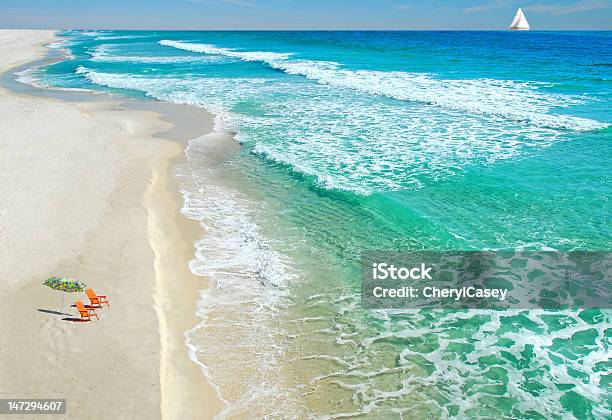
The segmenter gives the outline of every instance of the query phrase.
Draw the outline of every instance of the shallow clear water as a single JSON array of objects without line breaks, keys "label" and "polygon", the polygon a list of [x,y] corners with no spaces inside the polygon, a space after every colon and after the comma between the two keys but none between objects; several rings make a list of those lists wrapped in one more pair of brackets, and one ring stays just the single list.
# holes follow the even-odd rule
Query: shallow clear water
[{"label": "shallow clear water", "polygon": [[612,414],[610,313],[605,311],[535,311],[489,312],[415,311],[394,314],[359,309],[359,257],[361,250],[480,249],[510,249],[609,250],[612,143],[612,34],[603,32],[186,32],[67,31],[64,42],[51,47],[68,49],[71,59],[21,75],[23,80],[56,87],[103,90],[205,107],[217,114],[219,127],[235,132],[240,148],[219,133],[191,141],[186,163],[177,169],[186,199],[184,214],[201,221],[207,235],[199,242],[191,270],[214,280],[214,288],[202,294],[199,309],[203,322],[188,334],[195,353],[227,403],[226,415],[256,414],[285,417],[359,415],[367,417],[608,417]]}]

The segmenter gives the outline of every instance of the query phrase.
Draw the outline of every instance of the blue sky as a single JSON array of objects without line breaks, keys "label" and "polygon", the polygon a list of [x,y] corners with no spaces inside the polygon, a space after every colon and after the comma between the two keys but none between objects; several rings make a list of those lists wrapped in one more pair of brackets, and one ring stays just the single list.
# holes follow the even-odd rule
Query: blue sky
[{"label": "blue sky", "polygon": [[518,7],[523,8],[533,29],[612,29],[612,0],[536,0],[532,1],[502,0],[374,0],[367,1],[350,0],[108,0],[104,1],[86,0],[0,0],[0,28],[83,28],[142,29],[506,29]]}]

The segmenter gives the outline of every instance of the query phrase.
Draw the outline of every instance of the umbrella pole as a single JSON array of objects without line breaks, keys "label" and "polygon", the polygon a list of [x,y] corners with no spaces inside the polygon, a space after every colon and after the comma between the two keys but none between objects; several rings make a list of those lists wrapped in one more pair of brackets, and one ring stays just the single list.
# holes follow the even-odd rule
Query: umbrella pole
[{"label": "umbrella pole", "polygon": [[61,304],[60,315],[64,314],[63,313],[63,305],[65,294],[65,290],[62,294],[62,300]]}]

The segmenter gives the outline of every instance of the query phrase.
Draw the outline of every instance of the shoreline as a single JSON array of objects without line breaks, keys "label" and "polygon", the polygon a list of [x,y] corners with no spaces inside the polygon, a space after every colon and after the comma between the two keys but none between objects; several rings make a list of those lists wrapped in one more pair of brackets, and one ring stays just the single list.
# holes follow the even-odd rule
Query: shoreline
[{"label": "shoreline", "polygon": [[[99,219],[83,225],[82,240],[71,247],[70,252],[60,253],[41,267],[19,276],[11,291],[1,298],[6,310],[0,312],[16,328],[9,328],[2,341],[27,350],[38,337],[23,337],[18,333],[40,319],[46,330],[52,330],[55,339],[61,338],[60,350],[69,351],[63,347],[74,346],[81,333],[88,334],[84,342],[103,346],[95,352],[95,366],[109,375],[99,373],[89,399],[82,395],[70,396],[69,389],[84,385],[75,374],[72,386],[50,387],[68,399],[68,415],[84,409],[90,419],[102,400],[113,401],[119,417],[146,418],[211,417],[223,408],[223,404],[198,365],[191,360],[184,333],[196,324],[195,305],[202,278],[191,274],[187,264],[193,257],[193,243],[201,237],[202,227],[180,213],[183,199],[172,170],[184,157],[184,147],[188,139],[204,135],[212,130],[212,114],[197,108],[151,101],[144,102],[105,94],[78,92],[79,100],[71,100],[72,91],[43,96],[9,90],[1,83],[0,94],[22,102],[34,101],[45,106],[69,106],[89,118],[107,119],[117,125],[124,124],[123,141],[134,144],[120,144],[128,155],[114,174],[116,179],[100,202],[104,208]],[[101,312],[101,322],[85,325],[63,322],[42,312],[32,317],[32,293],[41,303],[58,295],[41,287],[43,273],[70,273],[111,298],[111,310]],[[20,380],[18,371],[2,365],[5,380],[0,381],[0,392],[6,396],[40,398],[53,397],[37,393],[36,388]],[[40,60],[46,49],[42,46],[55,38],[51,31],[24,31],[42,39],[30,46],[29,56],[0,69],[3,77],[13,69]],[[159,400],[155,410],[132,403],[118,404],[123,398],[115,376],[123,365],[136,373],[137,378],[127,379],[133,389],[129,394],[134,398],[145,398],[140,402]],[[137,254],[136,260],[126,262],[130,269],[118,269],[116,274],[123,277],[132,272],[134,284],[128,286],[106,278],[104,267],[126,259],[123,254],[128,251]],[[56,364],[63,374],[43,373],[39,379],[40,384],[57,382],[71,370],[77,374],[83,368],[83,381],[89,380],[86,360],[80,361],[74,367],[62,366],[68,361],[58,357]],[[134,360],[113,360],[114,352],[108,352],[111,345],[134,353],[126,357],[144,356],[137,364]],[[16,351],[1,358],[18,357],[24,365],[32,367],[34,355]],[[144,331],[143,324],[154,326],[159,335],[156,341],[151,331]],[[8,291],[7,274],[0,271],[0,283]],[[151,362],[158,359],[158,375],[151,374]],[[13,323],[15,312],[23,314],[25,318]],[[151,385],[159,389],[158,399],[151,393]],[[25,32],[3,31],[19,36]],[[66,295],[66,301],[71,302],[76,298]],[[155,378],[158,385],[147,383]],[[63,123],[59,117],[53,124]],[[108,418],[109,410],[100,418]],[[44,344],[37,353],[44,353]],[[57,352],[58,347],[45,350]],[[151,267],[141,267],[144,261]]]}]

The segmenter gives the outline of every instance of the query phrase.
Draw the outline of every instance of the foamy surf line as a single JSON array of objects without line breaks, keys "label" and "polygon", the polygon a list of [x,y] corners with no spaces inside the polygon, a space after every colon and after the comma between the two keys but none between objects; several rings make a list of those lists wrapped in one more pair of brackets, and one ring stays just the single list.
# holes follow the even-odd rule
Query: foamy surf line
[{"label": "foamy surf line", "polygon": [[236,58],[246,61],[257,61],[288,74],[299,75],[326,85],[354,90],[373,95],[385,96],[399,100],[430,104],[448,109],[498,117],[549,128],[578,131],[589,131],[606,128],[609,124],[574,116],[546,113],[553,107],[563,108],[580,103],[579,99],[564,95],[556,95],[538,92],[536,84],[503,80],[487,79],[447,80],[437,79],[428,74],[418,73],[353,70],[342,69],[339,62],[291,59],[294,54],[259,51],[239,51],[210,44],[200,44],[168,40],[160,40],[159,45],[211,55],[219,55]]},{"label": "foamy surf line", "polygon": [[96,47],[94,51],[90,53],[92,61],[101,62],[118,63],[125,62],[132,63],[155,64],[168,64],[191,63],[211,63],[227,61],[229,59],[223,57],[194,55],[190,56],[147,56],[143,55],[139,56],[125,55],[117,54],[115,50],[121,44],[104,44]]},{"label": "foamy surf line", "polygon": [[[286,258],[273,249],[252,218],[252,203],[245,197],[216,183],[211,177],[207,151],[211,143],[228,141],[226,134],[216,131],[205,136],[191,140],[185,150],[186,162],[176,167],[176,175],[180,181],[184,204],[181,211],[185,217],[198,221],[206,232],[206,236],[195,243],[195,258],[188,265],[193,274],[208,278],[208,286],[200,291],[196,313],[201,321],[185,333],[186,341],[192,361],[199,365],[204,375],[214,388],[225,407],[215,418],[241,413],[251,402],[277,399],[283,393],[276,385],[277,381],[268,382],[269,375],[279,376],[275,363],[269,363],[274,350],[271,338],[275,332],[268,329],[268,321],[275,316],[277,303],[286,297],[286,284],[294,278]],[[227,372],[227,365],[242,372],[244,381],[238,386]],[[234,349],[239,346],[240,352],[228,351],[227,342]],[[227,333],[228,329],[241,332],[235,336]],[[242,363],[247,363],[248,369],[242,370]],[[240,322],[233,318],[239,313]],[[235,344],[233,336],[240,341]]]},{"label": "foamy surf line", "polygon": [[112,40],[131,39],[148,38],[147,36],[133,35],[124,35],[122,36],[99,36],[94,39],[97,40]]},{"label": "foamy surf line", "polygon": [[[43,64],[36,64],[19,71],[15,71],[14,75],[16,82],[36,88],[54,91],[80,92],[99,93],[94,90],[90,89],[76,88],[60,87],[52,85],[43,81],[41,74],[42,68],[48,65],[48,63]],[[70,43],[69,39],[61,38],[59,40],[45,45],[45,47],[51,50],[61,51],[66,60],[75,59],[69,48]]]},{"label": "foamy surf line", "polygon": [[[75,73],[85,77],[90,83],[111,88],[137,91],[157,100],[202,107],[217,115],[217,124],[237,132],[235,139],[241,143],[253,141],[252,152],[268,160],[288,165],[295,171],[315,178],[315,182],[323,188],[345,190],[366,196],[376,191],[419,187],[423,176],[434,179],[453,175],[456,171],[475,161],[474,156],[481,156],[486,164],[516,156],[523,147],[544,147],[559,136],[559,132],[532,126],[511,128],[490,116],[472,116],[456,111],[426,107],[411,110],[414,118],[407,121],[404,129],[397,131],[380,120],[366,125],[368,132],[362,135],[358,148],[353,147],[352,142],[345,143],[341,134],[309,136],[308,148],[302,148],[299,144],[270,142],[269,138],[253,137],[249,129],[260,122],[243,115],[229,112],[234,94],[238,89],[243,96],[259,97],[264,80],[246,78],[236,79],[204,78],[148,77],[135,74],[122,74],[99,72],[79,65]],[[294,116],[289,126],[277,122],[284,135],[298,139],[302,132],[295,131],[295,127],[306,127],[319,133],[325,133],[329,126],[319,113],[304,113],[301,102],[299,109],[287,108]],[[339,101],[338,106],[352,106],[348,116],[359,121],[366,116],[374,115],[381,110],[352,98],[350,103]],[[432,125],[439,125],[452,133],[448,147],[440,149],[437,135],[425,136],[416,144],[413,139],[414,134],[430,130]],[[393,108],[386,111],[390,117],[402,118],[405,110]],[[337,157],[339,153],[348,166],[341,171],[337,171]],[[352,130],[364,130],[363,123],[345,125]],[[503,133],[513,136],[501,142],[495,138]],[[387,150],[381,154],[378,148],[382,140]],[[376,162],[366,169],[360,162]],[[469,131],[478,131],[480,138],[474,138]],[[420,164],[420,160],[428,160],[427,168]],[[385,132],[386,141],[378,137],[381,132]],[[406,158],[406,150],[411,150],[410,159]],[[514,136],[523,136],[521,141],[514,140]]]},{"label": "foamy surf line", "polygon": [[[214,127],[214,131],[218,133],[227,129],[227,125],[229,120],[229,116],[225,109],[213,106],[202,100],[195,100],[188,95],[173,91],[172,89],[161,91],[156,91],[152,88],[158,85],[160,79],[148,79],[144,77],[130,76],[117,74],[96,72],[83,66],[78,66],[74,73],[84,76],[87,80],[93,84],[110,88],[137,91],[143,93],[150,98],[171,103],[194,106],[202,108],[206,110],[215,116]],[[171,86],[181,79],[167,79],[160,82]]]}]

